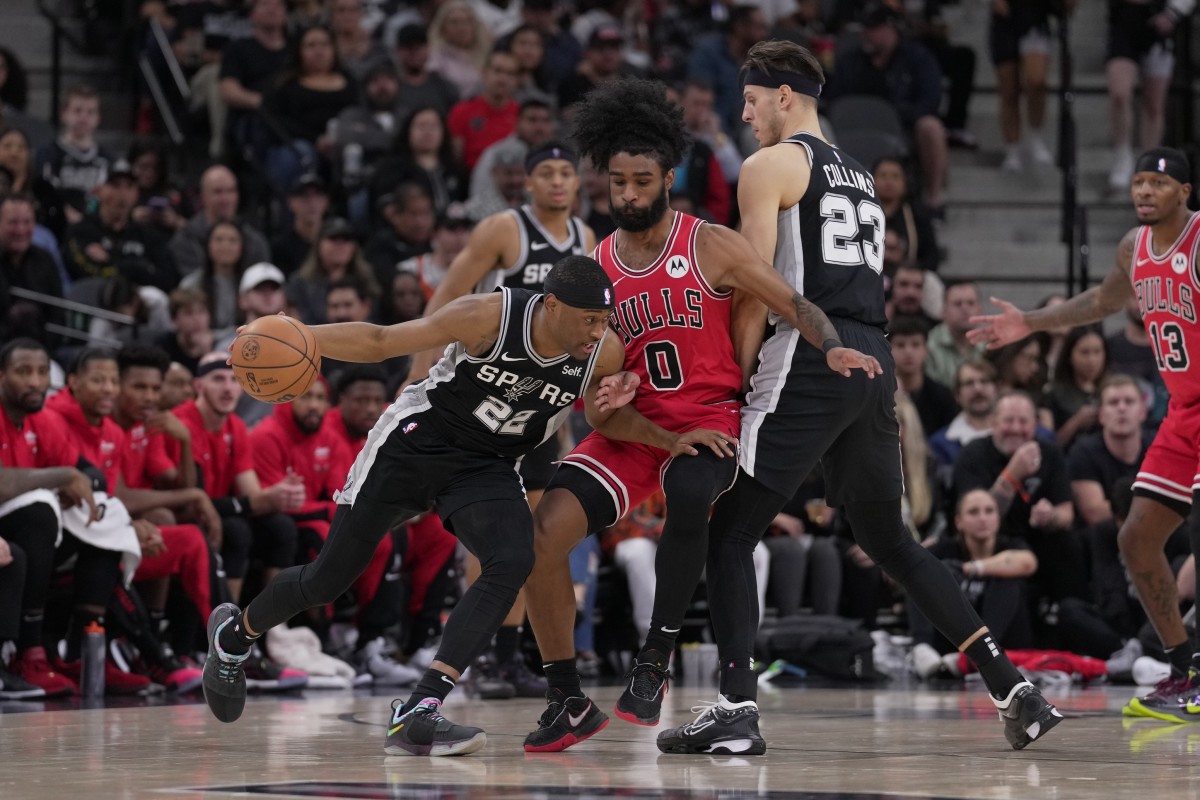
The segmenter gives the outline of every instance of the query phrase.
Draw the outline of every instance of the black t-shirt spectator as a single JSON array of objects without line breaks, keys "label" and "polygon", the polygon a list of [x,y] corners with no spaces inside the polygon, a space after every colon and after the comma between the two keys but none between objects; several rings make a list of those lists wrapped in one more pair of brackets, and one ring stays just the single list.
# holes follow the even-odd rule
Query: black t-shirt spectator
[{"label": "black t-shirt spectator", "polygon": [[288,81],[266,96],[265,107],[285,131],[294,138],[314,142],[325,133],[330,120],[335,118],[344,109],[354,104],[358,97],[358,88],[352,80],[347,78],[344,88],[334,91],[317,91],[304,86],[297,81]]},{"label": "black t-shirt spectator", "polygon": [[1106,499],[1111,500],[1110,489],[1118,479],[1136,474],[1154,436],[1148,432],[1144,434],[1141,448],[1134,463],[1128,464],[1117,459],[1105,446],[1102,431],[1081,435],[1072,447],[1067,459],[1067,470],[1070,481],[1095,481],[1099,484]]},{"label": "black t-shirt spectator", "polygon": [[35,171],[38,176],[53,186],[62,204],[69,205],[81,213],[86,209],[87,199],[94,188],[105,182],[110,167],[114,159],[109,153],[98,145],[84,151],[64,142],[60,139],[51,143],[37,153]]},{"label": "black t-shirt spectator", "polygon": [[270,249],[272,256],[272,262],[288,277],[299,268],[311,251],[313,244],[303,239],[292,227],[270,241]]},{"label": "black t-shirt spectator", "polygon": [[1169,395],[1158,369],[1152,346],[1135,344],[1126,337],[1122,330],[1106,338],[1106,345],[1108,356],[1108,368],[1111,372],[1130,375],[1140,380],[1153,395],[1149,410],[1149,427],[1156,428],[1166,414]]},{"label": "black t-shirt spectator", "polygon": [[[277,76],[285,67],[288,61],[289,48],[285,47],[278,50],[272,50],[265,47],[254,37],[231,40],[223,51],[219,79],[234,78],[247,90],[265,95],[270,91]],[[229,119],[231,125],[237,124],[244,112],[240,109],[231,108]]]},{"label": "black t-shirt spectator", "polygon": [[[106,226],[96,214],[89,214],[79,223],[70,227],[63,248],[64,263],[72,279],[79,280],[91,277],[109,278],[119,274],[138,286],[154,286],[169,293],[178,285],[179,277],[173,258],[168,250],[166,238],[155,229],[132,222],[119,231]],[[98,243],[111,257],[106,261],[96,261],[88,253],[88,246]]]},{"label": "black t-shirt spectator", "polygon": [[62,323],[62,311],[33,302],[12,297],[10,288],[20,288],[60,298],[65,295],[58,267],[50,253],[31,244],[19,263],[14,262],[11,253],[0,253],[0,341],[17,336],[30,336],[44,343],[56,343],[57,339],[48,335],[44,327],[46,322]]},{"label": "black t-shirt spectator", "polygon": [[201,356],[191,356],[186,354],[180,346],[174,331],[168,331],[161,334],[154,344],[166,352],[171,361],[180,363],[195,375]]},{"label": "black t-shirt spectator", "polygon": [[[1044,497],[1056,505],[1072,501],[1065,457],[1059,447],[1038,440],[1041,456],[1041,466],[1039,471],[1025,479],[1022,488],[1028,499],[1016,494],[1002,522],[1003,528],[1015,535],[1027,539],[1042,532],[1033,530],[1029,523],[1031,507]],[[974,488],[990,489],[1010,460],[1010,456],[1002,454],[989,436],[970,443],[963,447],[955,463],[953,482],[955,498]]]},{"label": "black t-shirt spectator", "polygon": [[941,383],[926,375],[921,388],[918,392],[909,395],[917,410],[926,438],[950,424],[958,414],[958,408],[953,392]]},{"label": "black t-shirt spectator", "polygon": [[[964,563],[974,560],[960,535],[939,537],[935,543],[930,546],[930,553],[940,560],[951,560]],[[957,571],[954,576],[959,579],[962,590],[972,604],[977,606],[987,584],[988,578],[977,578],[964,575]],[[1010,550],[1030,550],[1029,545],[1021,538],[998,534],[996,540],[992,555]]]}]

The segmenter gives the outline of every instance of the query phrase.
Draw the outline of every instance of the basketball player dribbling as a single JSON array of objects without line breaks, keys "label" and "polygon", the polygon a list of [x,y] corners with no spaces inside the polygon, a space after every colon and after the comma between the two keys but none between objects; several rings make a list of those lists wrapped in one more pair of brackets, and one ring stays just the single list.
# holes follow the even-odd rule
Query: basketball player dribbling
[{"label": "basketball player dribbling", "polygon": [[[1098,321],[1123,309],[1132,292],[1136,296],[1161,376],[1170,394],[1168,412],[1136,475],[1132,508],[1118,535],[1120,551],[1139,598],[1168,655],[1173,673],[1145,697],[1133,698],[1124,709],[1125,715],[1152,717],[1174,722],[1200,722],[1200,656],[1181,619],[1176,582],[1163,551],[1166,541],[1190,513],[1194,493],[1200,486],[1200,374],[1189,358],[1200,355],[1200,327],[1197,323],[1197,300],[1200,296],[1200,213],[1189,212],[1186,204],[1191,192],[1190,167],[1182,152],[1161,146],[1144,152],[1136,162],[1130,193],[1140,225],[1127,232],[1117,246],[1116,262],[1101,284],[1057,305],[1024,313],[1008,302],[992,298],[1002,313],[972,318],[981,326],[968,333],[970,339],[994,349],[1038,331]],[[1189,529],[1193,554],[1200,551],[1200,531]]]}]

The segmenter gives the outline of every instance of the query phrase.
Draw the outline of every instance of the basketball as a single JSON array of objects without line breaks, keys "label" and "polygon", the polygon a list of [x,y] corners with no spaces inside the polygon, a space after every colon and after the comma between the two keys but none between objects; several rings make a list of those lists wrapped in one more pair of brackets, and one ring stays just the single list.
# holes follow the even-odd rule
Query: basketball
[{"label": "basketball", "polygon": [[321,358],[314,335],[303,323],[286,316],[276,315],[260,318],[249,324],[236,336],[231,349],[231,363],[234,374],[245,391],[252,397],[263,402],[275,404],[289,402],[305,393],[320,373]]}]

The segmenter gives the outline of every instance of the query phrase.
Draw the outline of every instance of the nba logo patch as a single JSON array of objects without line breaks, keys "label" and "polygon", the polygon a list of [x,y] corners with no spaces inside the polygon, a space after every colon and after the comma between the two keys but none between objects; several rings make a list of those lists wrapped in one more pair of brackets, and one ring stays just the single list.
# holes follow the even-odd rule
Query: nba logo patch
[{"label": "nba logo patch", "polygon": [[418,428],[418,422],[411,422],[403,427],[402,432],[406,435],[410,433],[414,430]]},{"label": "nba logo patch", "polygon": [[604,305],[607,306],[612,305],[611,290],[606,287],[603,291],[604,301]]}]

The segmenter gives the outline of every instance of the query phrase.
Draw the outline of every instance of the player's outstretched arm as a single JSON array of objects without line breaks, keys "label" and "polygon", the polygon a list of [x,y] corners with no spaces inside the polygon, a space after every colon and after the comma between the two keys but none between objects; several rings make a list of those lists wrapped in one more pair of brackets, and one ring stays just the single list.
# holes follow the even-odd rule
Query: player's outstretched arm
[{"label": "player's outstretched arm", "polygon": [[390,326],[381,326],[368,323],[338,323],[311,327],[323,356],[349,362],[376,363],[393,357],[436,348],[443,348],[451,342],[460,341],[473,353],[481,352],[493,343],[498,335],[503,297],[499,292],[487,295],[468,295],[452,302],[430,316]]},{"label": "player's outstretched arm", "polygon": [[1099,286],[1093,287],[1057,305],[1025,312],[1008,302],[994,297],[990,298],[992,303],[1000,309],[1000,314],[974,316],[970,321],[978,326],[967,333],[968,339],[974,344],[985,343],[989,349],[996,349],[1024,338],[1033,332],[1063,327],[1072,327],[1098,321],[1120,310],[1132,292],[1130,273],[1137,229],[1131,229],[1117,246],[1116,263]]},{"label": "player's outstretched arm", "polygon": [[745,291],[757,297],[791,324],[807,342],[825,352],[830,368],[846,376],[854,369],[863,369],[871,378],[883,371],[875,358],[842,345],[839,334],[823,311],[793,288],[766,262],[761,259],[746,239],[736,232],[718,225],[701,226],[697,244],[698,258],[711,285]]},{"label": "player's outstretched arm", "polygon": [[681,435],[667,430],[647,419],[622,397],[623,403],[614,402],[618,392],[609,380],[608,392],[601,393],[601,386],[607,378],[629,375],[623,372],[624,348],[616,336],[605,337],[593,374],[591,385],[585,391],[585,411],[588,422],[599,434],[616,441],[632,441],[663,449],[673,455],[697,455],[698,451],[694,445],[707,446],[719,456],[733,456],[737,440],[721,432],[709,430],[692,431]]}]

